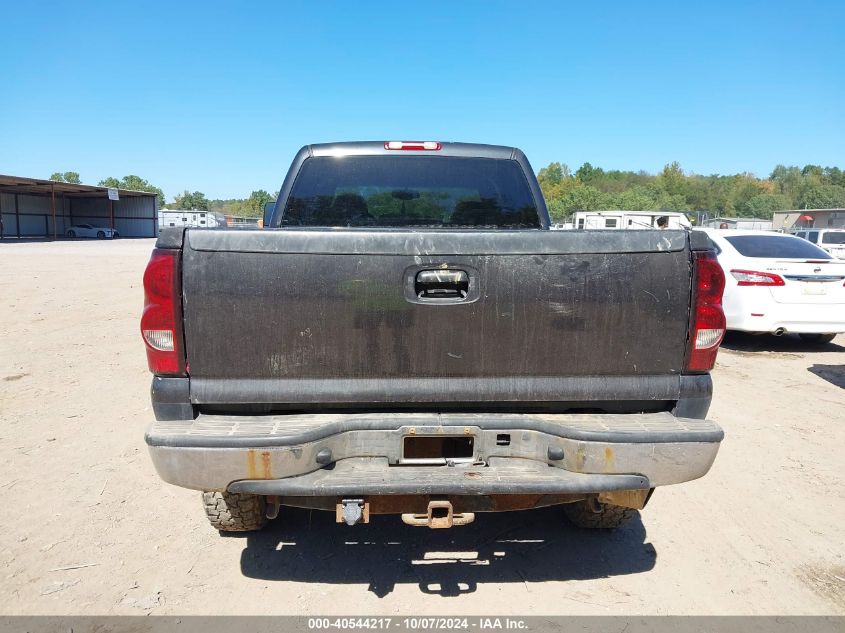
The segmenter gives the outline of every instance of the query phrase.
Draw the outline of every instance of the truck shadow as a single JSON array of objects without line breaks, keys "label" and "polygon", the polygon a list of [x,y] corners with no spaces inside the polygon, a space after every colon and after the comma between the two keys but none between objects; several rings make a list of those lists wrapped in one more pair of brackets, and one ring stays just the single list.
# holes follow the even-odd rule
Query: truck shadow
[{"label": "truck shadow", "polygon": [[807,370],[839,388],[845,389],[845,365],[826,365],[814,364]]},{"label": "truck shadow", "polygon": [[779,337],[768,334],[755,335],[743,332],[728,331],[720,348],[731,352],[744,353],[769,352],[806,354],[807,353],[825,353],[841,351],[845,351],[845,347],[838,344],[839,338],[833,342],[821,344],[804,341],[798,335],[788,334]]},{"label": "truck shadow", "polygon": [[451,597],[474,592],[479,583],[528,583],[599,578],[644,572],[654,568],[657,554],[653,546],[645,541],[646,531],[638,515],[622,529],[614,531],[580,530],[569,525],[557,507],[495,514],[479,514],[473,524],[444,531],[404,525],[398,516],[373,516],[370,523],[349,527],[335,523],[333,513],[283,507],[279,518],[263,531],[247,535],[240,568],[245,576],[262,580],[341,584],[367,584],[368,590],[380,597],[388,596],[398,584],[416,583],[422,593]]}]

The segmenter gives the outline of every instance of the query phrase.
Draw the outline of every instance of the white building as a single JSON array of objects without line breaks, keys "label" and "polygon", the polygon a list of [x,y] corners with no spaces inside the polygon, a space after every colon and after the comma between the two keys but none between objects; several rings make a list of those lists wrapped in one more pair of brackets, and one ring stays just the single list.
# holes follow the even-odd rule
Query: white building
[{"label": "white building", "polygon": [[845,209],[806,209],[800,210],[777,211],[773,213],[773,225],[775,230],[788,231],[792,229],[811,228],[822,229],[845,228]]},{"label": "white building", "polygon": [[772,230],[772,220],[763,220],[755,218],[739,218],[717,217],[706,220],[702,224],[702,228],[723,228],[745,230]]}]

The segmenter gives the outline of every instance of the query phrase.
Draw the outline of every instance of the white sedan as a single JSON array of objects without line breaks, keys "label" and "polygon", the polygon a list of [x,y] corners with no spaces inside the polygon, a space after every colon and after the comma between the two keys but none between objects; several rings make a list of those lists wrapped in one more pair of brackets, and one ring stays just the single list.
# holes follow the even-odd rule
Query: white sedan
[{"label": "white sedan", "polygon": [[724,271],[726,280],[723,303],[728,329],[757,333],[797,333],[806,341],[822,343],[831,341],[837,333],[845,332],[845,261],[838,260],[817,246],[795,236],[763,231],[724,230],[704,229],[716,246],[718,260]]},{"label": "white sedan", "polygon": [[78,224],[67,228],[66,235],[71,238],[80,237],[95,237],[100,239],[109,238],[115,238],[119,237],[118,231],[107,227],[100,227],[89,224]]}]

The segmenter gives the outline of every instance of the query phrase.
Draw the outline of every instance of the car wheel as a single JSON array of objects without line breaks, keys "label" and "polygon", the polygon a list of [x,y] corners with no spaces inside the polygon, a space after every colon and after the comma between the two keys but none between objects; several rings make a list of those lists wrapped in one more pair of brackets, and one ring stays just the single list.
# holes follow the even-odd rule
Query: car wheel
[{"label": "car wheel", "polygon": [[105,237],[105,233],[102,231],[98,231],[97,234],[97,238],[102,239],[106,238]]},{"label": "car wheel", "polygon": [[836,333],[818,334],[805,334],[803,333],[798,335],[806,342],[816,344],[826,344],[832,342],[836,336]]},{"label": "car wheel", "polygon": [[621,527],[637,514],[638,510],[599,502],[593,498],[565,504],[562,506],[568,521],[577,527],[587,529],[613,529]]},{"label": "car wheel", "polygon": [[74,230],[70,230],[67,232],[67,236],[71,238],[75,238],[76,236],[76,234]]},{"label": "car wheel", "polygon": [[120,236],[118,232],[116,231],[114,231],[112,236],[113,240],[115,238],[119,238]]}]

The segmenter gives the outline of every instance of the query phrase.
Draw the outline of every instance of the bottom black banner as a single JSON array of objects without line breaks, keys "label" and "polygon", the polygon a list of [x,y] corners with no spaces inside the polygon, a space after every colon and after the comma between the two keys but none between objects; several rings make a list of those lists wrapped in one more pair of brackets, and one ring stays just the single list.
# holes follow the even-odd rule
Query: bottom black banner
[{"label": "bottom black banner", "polygon": [[393,631],[399,633],[418,631],[518,631],[527,632],[556,631],[575,633],[845,633],[845,616],[583,616],[333,616],[107,616],[0,616],[0,633],[273,633],[339,631]]}]

